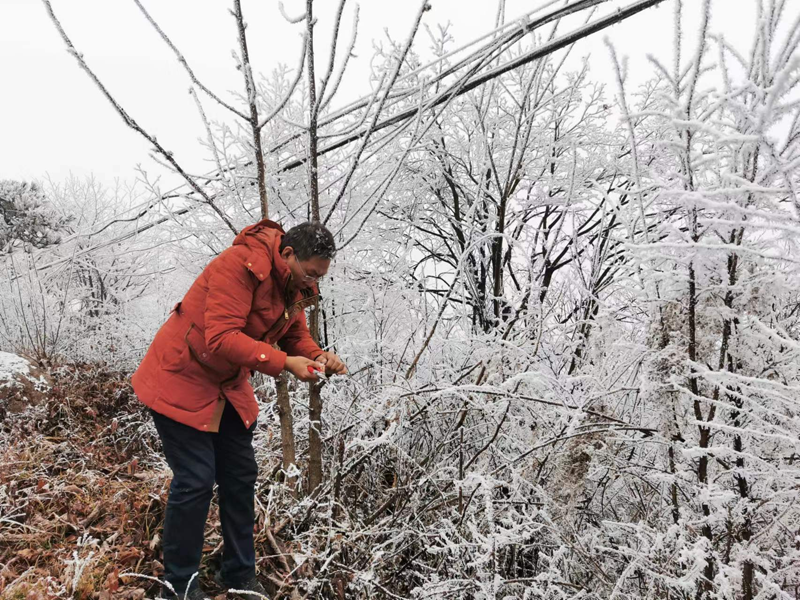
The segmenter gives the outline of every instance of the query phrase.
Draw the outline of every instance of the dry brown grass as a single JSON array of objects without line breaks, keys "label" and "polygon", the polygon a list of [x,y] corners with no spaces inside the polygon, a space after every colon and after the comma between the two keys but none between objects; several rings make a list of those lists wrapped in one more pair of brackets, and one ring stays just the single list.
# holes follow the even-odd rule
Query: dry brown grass
[{"label": "dry brown grass", "polygon": [[156,440],[124,374],[86,365],[76,365],[56,372],[55,384],[45,403],[18,414],[8,414],[0,432],[0,598],[28,599],[51,598],[143,598],[152,586],[141,581],[124,582],[118,575],[126,570],[158,576],[162,568],[157,559],[158,537],[169,481],[153,450]]}]

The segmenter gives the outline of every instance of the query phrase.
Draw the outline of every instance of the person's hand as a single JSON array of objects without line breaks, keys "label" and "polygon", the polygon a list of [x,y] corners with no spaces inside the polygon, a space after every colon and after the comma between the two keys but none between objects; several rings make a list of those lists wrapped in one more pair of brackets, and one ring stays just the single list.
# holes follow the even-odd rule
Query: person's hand
[{"label": "person's hand", "polygon": [[[299,356],[290,356],[286,358],[284,370],[293,374],[298,379],[307,382],[314,382],[319,380],[315,371],[324,371],[325,367],[325,363],[312,360]],[[311,366],[313,371],[308,370]]]},{"label": "person's hand", "polygon": [[325,373],[328,375],[338,374],[340,375],[347,374],[348,371],[346,366],[340,358],[335,354],[331,352],[324,352],[315,358],[317,361],[325,365]]}]

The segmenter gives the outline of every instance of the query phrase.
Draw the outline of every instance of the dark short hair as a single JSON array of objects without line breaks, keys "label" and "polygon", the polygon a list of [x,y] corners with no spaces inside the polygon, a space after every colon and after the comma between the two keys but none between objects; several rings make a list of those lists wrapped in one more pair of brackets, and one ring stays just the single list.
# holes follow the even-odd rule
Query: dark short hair
[{"label": "dark short hair", "polygon": [[337,252],[333,235],[326,227],[318,223],[306,222],[290,228],[283,236],[280,247],[281,252],[285,247],[292,247],[299,260],[307,260],[315,256],[331,260]]}]

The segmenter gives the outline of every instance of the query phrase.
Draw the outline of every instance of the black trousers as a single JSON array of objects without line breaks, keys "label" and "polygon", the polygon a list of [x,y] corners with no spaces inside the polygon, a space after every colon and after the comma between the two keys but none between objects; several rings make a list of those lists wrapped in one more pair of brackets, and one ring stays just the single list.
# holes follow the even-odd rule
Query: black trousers
[{"label": "black trousers", "polygon": [[[163,535],[163,555],[166,580],[180,593],[184,592],[192,576],[199,568],[204,542],[204,531],[215,481],[218,485],[219,506],[224,545],[221,577],[226,582],[245,581],[255,575],[255,557],[253,535],[255,514],[254,503],[254,491],[258,471],[252,441],[255,422],[248,430],[232,405],[228,401],[223,412],[218,433],[203,432],[175,421],[151,410],[155,425],[162,442],[167,461],[173,473],[166,510]],[[196,577],[192,583],[192,589],[199,584]]]}]

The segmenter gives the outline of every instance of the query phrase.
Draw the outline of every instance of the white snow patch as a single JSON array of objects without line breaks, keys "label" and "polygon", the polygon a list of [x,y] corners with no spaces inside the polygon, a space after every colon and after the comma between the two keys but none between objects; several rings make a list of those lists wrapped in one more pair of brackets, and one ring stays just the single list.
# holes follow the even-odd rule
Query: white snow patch
[{"label": "white snow patch", "polygon": [[25,358],[12,353],[0,351],[0,389],[11,389],[23,387],[24,380],[32,383],[35,389],[40,392],[44,392],[50,389],[50,385],[47,379],[42,375],[36,375],[37,367]]},{"label": "white snow patch", "polygon": [[19,378],[22,377],[30,379],[30,363],[25,359],[17,355],[0,351],[0,388],[9,387],[17,387],[19,384]]}]

